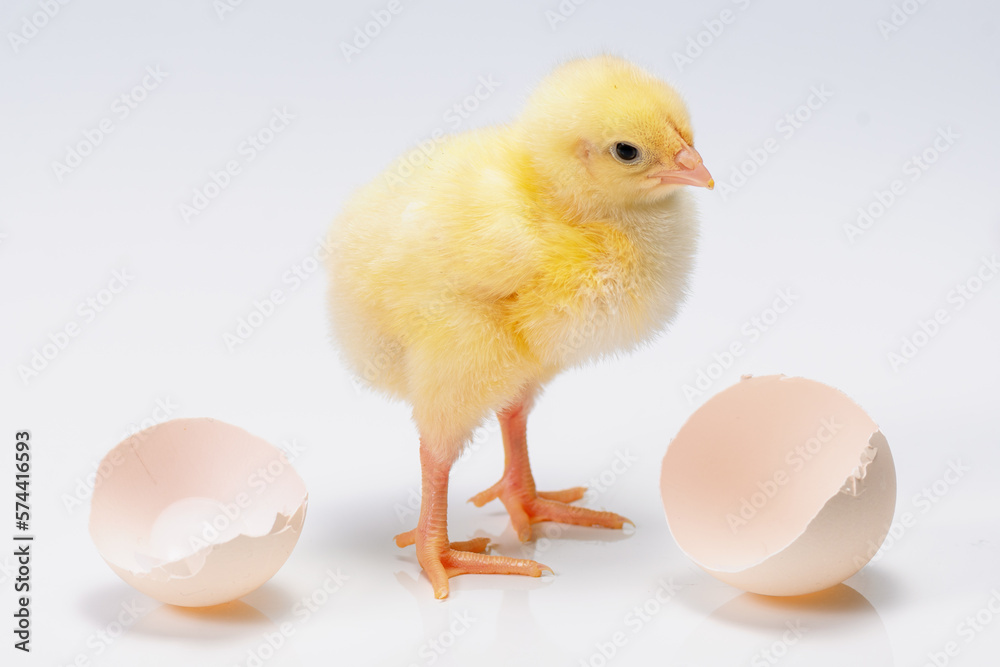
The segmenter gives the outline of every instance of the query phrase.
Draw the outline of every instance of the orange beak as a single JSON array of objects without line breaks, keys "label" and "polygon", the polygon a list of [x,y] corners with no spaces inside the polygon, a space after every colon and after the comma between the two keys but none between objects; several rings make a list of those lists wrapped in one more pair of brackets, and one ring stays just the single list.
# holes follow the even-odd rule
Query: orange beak
[{"label": "orange beak", "polygon": [[684,146],[676,155],[674,159],[678,169],[664,170],[650,174],[649,178],[659,178],[662,184],[671,184],[690,185],[714,189],[714,180],[704,165],[701,157],[696,150],[688,146]]}]

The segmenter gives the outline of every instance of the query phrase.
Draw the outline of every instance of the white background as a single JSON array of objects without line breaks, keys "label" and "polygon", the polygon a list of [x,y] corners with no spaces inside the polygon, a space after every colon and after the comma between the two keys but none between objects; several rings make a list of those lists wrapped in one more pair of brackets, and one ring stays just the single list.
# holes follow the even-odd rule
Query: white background
[{"label": "white background", "polygon": [[[759,651],[781,644],[787,621],[809,628],[780,664],[921,665],[952,640],[961,649],[950,665],[985,665],[1000,652],[1000,618],[966,640],[958,625],[984,608],[1000,586],[1000,510],[997,503],[1000,280],[987,281],[961,309],[948,296],[999,251],[997,179],[1000,9],[986,1],[907,3],[912,16],[890,33],[891,1],[860,2],[565,3],[566,21],[553,22],[558,3],[409,2],[350,63],[341,49],[385,4],[249,1],[221,15],[210,0],[151,3],[81,0],[64,5],[30,40],[14,44],[40,4],[21,0],[3,3],[0,81],[0,443],[0,507],[13,504],[13,433],[30,428],[34,441],[34,652],[15,652],[4,629],[3,664],[241,665],[284,621],[296,629],[267,665],[372,664],[603,664],[599,647],[621,630],[628,641],[607,664],[770,665]],[[489,535],[500,553],[535,557],[556,569],[554,578],[458,577],[447,602],[436,602],[411,550],[396,550],[391,537],[414,524],[414,514],[399,516],[419,483],[416,434],[404,407],[357,388],[340,365],[329,339],[321,270],[295,286],[286,272],[305,266],[348,194],[407,148],[452,124],[446,114],[490,76],[501,86],[460,124],[459,131],[511,119],[534,84],[559,61],[606,51],[625,55],[674,83],[690,103],[699,150],[719,184],[735,186],[734,169],[752,173],[738,189],[699,192],[703,234],[691,297],[669,334],[633,356],[567,373],[549,387],[529,422],[534,465],[540,488],[563,488],[600,476],[623,451],[636,461],[588,504],[620,512],[637,522],[633,534],[555,528],[560,538],[521,549],[498,503],[478,510],[462,501],[498,478],[503,456],[495,427],[453,471],[451,525],[453,539]],[[746,373],[813,377],[844,390],[869,411],[889,439],[899,474],[897,518],[908,511],[916,518],[868,568],[828,595],[796,603],[745,595],[700,573],[681,553],[667,531],[658,494],[659,465],[669,441],[696,406]],[[299,545],[286,566],[264,588],[221,610],[197,613],[161,606],[120,581],[102,561],[87,535],[88,477],[106,451],[137,426],[165,416],[211,416],[303,450],[294,463],[310,489],[310,509]],[[179,209],[231,159],[242,169],[204,211],[185,222]],[[223,339],[274,289],[286,298],[250,338],[230,351]],[[252,162],[238,148],[248,135],[265,127],[277,107],[295,118]],[[54,166],[107,117],[114,127],[78,167],[59,177]],[[898,178],[903,192],[853,243],[844,230]],[[701,396],[685,397],[685,389],[735,341],[746,349]],[[329,568],[350,577],[305,623],[292,609],[321,586]],[[948,321],[903,365],[889,361],[939,308]],[[765,313],[781,289],[797,299],[757,340],[745,335],[744,324]],[[72,322],[81,329],[35,376],[18,370]],[[124,119],[114,101],[141,84],[147,66],[168,74]],[[123,269],[134,278],[91,319],[79,308]],[[130,602],[144,613],[109,645],[98,638]],[[640,625],[634,614],[670,579],[681,588]],[[0,556],[3,617],[14,611],[9,556]],[[778,147],[760,167],[745,162],[771,137]],[[934,162],[914,181],[911,158],[928,150]],[[818,109],[801,108],[816,86],[832,94]],[[957,137],[942,154],[933,149],[936,135],[949,127]],[[942,493],[928,509],[913,498],[936,483]],[[969,468],[953,485],[940,481],[954,461]],[[688,63],[674,58],[699,38],[704,46]],[[795,112],[803,119],[791,134],[778,123]],[[2,516],[0,536],[13,532],[11,516]]]}]

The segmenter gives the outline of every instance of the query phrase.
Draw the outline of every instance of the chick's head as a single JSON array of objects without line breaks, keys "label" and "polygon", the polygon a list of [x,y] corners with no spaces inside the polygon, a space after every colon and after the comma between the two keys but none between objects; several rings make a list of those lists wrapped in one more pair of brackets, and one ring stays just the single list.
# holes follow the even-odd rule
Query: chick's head
[{"label": "chick's head", "polygon": [[673,88],[635,65],[617,57],[601,56],[573,61],[560,67],[541,83],[529,100],[520,122],[534,168],[550,185],[551,195],[578,210],[641,207],[666,199],[680,186],[691,185],[712,188],[715,184],[696,150],[689,115],[683,100]]}]

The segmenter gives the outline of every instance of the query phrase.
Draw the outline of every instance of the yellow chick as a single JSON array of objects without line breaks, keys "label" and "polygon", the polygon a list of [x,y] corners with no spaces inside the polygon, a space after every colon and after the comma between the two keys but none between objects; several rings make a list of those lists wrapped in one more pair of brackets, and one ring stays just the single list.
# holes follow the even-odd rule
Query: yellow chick
[{"label": "yellow chick", "polygon": [[514,530],[522,541],[531,540],[531,524],[542,521],[620,528],[627,520],[618,515],[570,505],[584,495],[583,487],[554,492],[537,492],[528,460],[525,423],[536,394],[561,370],[594,358],[634,348],[666,328],[684,297],[698,237],[693,201],[681,185],[713,187],[713,181],[695,148],[688,113],[679,95],[661,80],[620,58],[603,56],[567,62],[540,84],[515,123],[448,137],[414,170],[398,162],[355,195],[331,228],[328,296],[335,337],[347,365],[370,386],[411,403],[420,438],[422,501],[417,527],[396,537],[399,547],[413,545],[438,599],[448,596],[450,577],[466,573],[539,575],[550,568],[533,561],[486,554],[487,538],[449,543],[446,520],[449,471],[473,431],[491,412],[498,416],[506,455],[505,472],[497,484],[471,499],[478,507],[498,497],[508,510]]}]

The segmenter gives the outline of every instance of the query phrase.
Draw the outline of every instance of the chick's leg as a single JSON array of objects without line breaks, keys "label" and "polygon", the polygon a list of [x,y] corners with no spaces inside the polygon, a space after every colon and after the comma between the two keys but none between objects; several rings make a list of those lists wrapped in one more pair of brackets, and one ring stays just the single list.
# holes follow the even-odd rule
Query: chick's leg
[{"label": "chick's leg", "polygon": [[483,554],[488,545],[488,540],[483,538],[462,542],[450,543],[447,534],[447,496],[449,476],[452,460],[435,453],[421,442],[420,452],[422,475],[422,499],[417,529],[396,536],[396,544],[402,547],[415,543],[418,561],[430,579],[436,599],[447,598],[449,591],[448,578],[463,574],[517,574],[538,577],[545,570],[552,569],[533,561]]},{"label": "chick's leg", "polygon": [[478,508],[498,497],[508,510],[513,528],[522,542],[528,541],[532,538],[531,524],[544,521],[548,521],[585,526],[594,526],[619,529],[631,521],[617,514],[584,508],[567,504],[583,497],[587,487],[579,487],[553,492],[537,491],[529,463],[526,438],[526,423],[528,410],[523,402],[498,413],[505,451],[505,470],[500,482],[470,499]]}]

